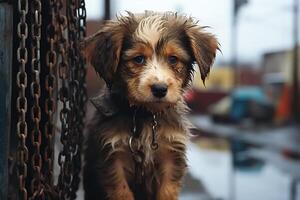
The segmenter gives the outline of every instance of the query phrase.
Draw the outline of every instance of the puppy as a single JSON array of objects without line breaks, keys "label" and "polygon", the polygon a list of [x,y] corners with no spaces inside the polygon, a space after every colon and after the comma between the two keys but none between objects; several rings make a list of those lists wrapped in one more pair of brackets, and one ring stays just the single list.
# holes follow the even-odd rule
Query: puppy
[{"label": "puppy", "polygon": [[200,69],[201,77],[204,82],[209,72],[218,48],[218,42],[214,36],[206,32],[191,18],[171,12],[165,13],[147,12],[135,15],[130,13],[115,20],[107,21],[101,26],[98,32],[83,42],[83,51],[85,56],[106,83],[106,88],[101,95],[92,100],[97,110],[90,125],[85,154],[84,180],[85,200],[103,199],[112,200],[177,200],[180,192],[182,179],[186,170],[186,144],[189,138],[189,130],[191,126],[186,117],[188,109],[183,99],[184,92],[190,84],[193,74],[193,67],[196,63]]}]

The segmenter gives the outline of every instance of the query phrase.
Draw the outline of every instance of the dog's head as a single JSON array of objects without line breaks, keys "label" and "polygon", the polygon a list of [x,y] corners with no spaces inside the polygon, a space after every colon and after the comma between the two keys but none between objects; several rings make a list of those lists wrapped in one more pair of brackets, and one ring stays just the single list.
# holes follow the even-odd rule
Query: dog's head
[{"label": "dog's head", "polygon": [[208,74],[215,57],[218,47],[218,43],[214,36],[204,31],[204,28],[197,25],[192,18],[185,17],[176,13],[162,13],[146,12],[143,14],[135,15],[130,13],[126,16],[123,16],[114,21],[106,21],[97,33],[84,41],[84,53],[89,62],[93,65],[96,70],[110,88],[122,88],[126,97],[132,105],[141,105],[153,110],[160,110],[181,100],[183,92],[190,82],[192,77],[194,64],[199,65],[202,80],[204,81]]}]

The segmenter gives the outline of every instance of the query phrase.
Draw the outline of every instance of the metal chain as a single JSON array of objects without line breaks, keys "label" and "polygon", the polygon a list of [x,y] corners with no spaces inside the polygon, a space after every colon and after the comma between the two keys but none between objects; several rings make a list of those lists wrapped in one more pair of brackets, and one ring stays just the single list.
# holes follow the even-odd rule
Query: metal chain
[{"label": "metal chain", "polygon": [[[63,149],[59,154],[59,158],[60,172],[58,186],[60,199],[76,199],[76,193],[80,180],[79,175],[81,168],[81,147],[83,126],[84,106],[86,100],[85,83],[85,71],[84,60],[82,60],[78,47],[79,39],[85,35],[85,28],[80,30],[81,24],[79,23],[85,24],[85,4],[84,3],[69,0],[66,7],[68,23],[65,16],[60,13],[58,18],[59,22],[59,48],[61,59],[61,63],[59,63],[59,75],[61,80],[60,99],[63,105],[60,114],[62,124],[61,141],[63,145]],[[66,29],[66,25],[68,25],[68,41],[64,36],[64,30]],[[59,9],[61,13],[63,6],[62,1],[60,1]],[[76,16],[81,16],[81,22],[78,17]]]},{"label": "metal chain", "polygon": [[[132,120],[133,126],[131,131],[132,133],[128,141],[128,145],[133,157],[133,159],[135,163],[135,189],[133,190],[137,190],[141,189],[139,187],[142,183],[144,174],[145,160],[145,153],[143,148],[143,144],[140,144],[140,136],[137,132],[136,115],[137,117],[137,109],[135,109],[133,113],[133,117]],[[158,144],[156,140],[156,134],[158,125],[157,118],[156,114],[152,114],[152,140],[150,145],[152,150],[157,150],[158,148]]]},{"label": "metal chain", "polygon": [[33,104],[31,108],[31,117],[33,124],[31,135],[31,141],[33,149],[33,154],[31,158],[31,164],[33,172],[33,177],[31,181],[31,193],[32,195],[30,199],[44,199],[44,190],[43,185],[41,182],[42,179],[41,174],[42,162],[41,151],[40,153],[42,139],[41,138],[40,124],[41,118],[41,109],[39,103],[41,93],[40,80],[40,52],[41,30],[41,2],[38,0],[34,0],[31,5],[31,17],[32,21],[31,26],[31,35],[32,39],[31,48],[31,53],[32,57],[31,62],[31,68],[32,78],[31,89],[31,93]]},{"label": "metal chain", "polygon": [[[45,87],[47,95],[45,103],[45,110],[41,110],[40,106],[41,88],[40,83],[41,61],[41,43],[42,5],[44,5],[41,0],[33,0],[30,7],[31,13],[31,35],[32,39],[31,50],[31,81],[30,87],[32,102],[31,113],[32,129],[30,132],[30,139],[33,148],[32,150],[31,163],[33,175],[30,183],[30,199],[47,199],[47,190],[53,186],[53,136],[54,132],[53,117],[57,103],[54,99],[56,78],[56,67],[57,65],[60,87],[58,93],[59,99],[62,104],[60,112],[61,130],[61,142],[64,148],[59,152],[58,159],[58,163],[60,167],[60,173],[57,186],[59,199],[76,199],[76,193],[80,181],[81,161],[82,135],[84,127],[85,105],[87,99],[85,78],[86,74],[85,59],[80,55],[79,46],[79,41],[85,37],[86,33],[86,12],[84,0],[68,0],[66,5],[67,17],[63,14],[64,0],[48,0],[45,4],[49,4],[49,10],[50,22],[46,28],[46,35],[49,49],[46,53],[46,64],[48,73],[45,79]],[[17,58],[19,65],[19,70],[17,74],[17,85],[19,89],[19,94],[17,100],[18,121],[17,126],[17,134],[19,139],[19,143],[17,149],[18,172],[20,199],[27,200],[29,195],[26,186],[27,171],[29,155],[26,145],[27,135],[28,129],[26,120],[27,106],[26,90],[27,86],[27,74],[25,69],[28,59],[28,55],[26,44],[28,33],[28,25],[26,19],[28,11],[28,0],[18,0],[18,11],[20,15],[20,19],[16,29],[20,40],[17,52]],[[44,111],[46,115],[46,121],[43,136],[40,125],[41,118]],[[64,34],[68,32],[68,37]]]},{"label": "metal chain", "polygon": [[[86,61],[84,57],[80,55],[79,56],[79,68],[78,72],[79,86],[79,108],[83,108],[79,110],[79,121],[80,119],[79,126],[79,133],[81,134],[83,131],[84,127],[84,123],[85,111],[86,111],[85,107],[87,100],[86,79]],[[79,0],[78,17],[79,17],[78,24],[79,33],[78,36],[78,41],[82,41],[86,36],[86,14],[85,1],[83,0]],[[80,144],[82,140],[80,137],[79,140],[79,145],[82,145]],[[82,136],[83,135],[79,136],[82,137]]]},{"label": "metal chain", "polygon": [[63,0],[58,0],[57,2],[58,10],[58,14],[57,18],[58,22],[58,41],[59,59],[60,61],[58,67],[58,72],[61,86],[59,90],[59,99],[62,104],[62,107],[60,111],[61,133],[60,140],[64,148],[59,152],[58,159],[58,163],[60,167],[60,172],[57,186],[59,195],[59,199],[63,200],[67,199],[68,189],[68,184],[70,177],[70,168],[67,163],[71,160],[68,149],[69,137],[69,126],[68,121],[70,112],[68,107],[69,95],[68,85],[69,71],[68,57],[67,53],[68,45],[67,40],[64,34],[67,27],[67,20],[66,16],[62,14],[63,10]]},{"label": "metal chain", "polygon": [[[85,111],[85,107],[87,99],[86,88],[86,83],[85,79],[86,75],[86,70],[85,59],[81,55],[79,50],[79,46],[78,42],[82,40],[86,35],[86,17],[85,0],[77,0],[77,5],[76,9],[77,15],[77,22],[76,26],[77,32],[77,37],[74,45],[76,52],[75,52],[79,62],[77,65],[78,69],[76,70],[74,75],[78,82],[77,95],[78,96],[74,96],[74,100],[77,100],[77,102],[74,102],[77,112],[75,113],[76,117],[74,115],[74,122],[73,126],[77,126],[76,131],[73,135],[76,136],[75,146],[77,151],[74,153],[72,164],[73,162],[73,177],[71,185],[71,199],[76,199],[76,192],[78,189],[80,181],[80,174],[82,161],[81,160],[81,154],[83,137],[84,123]],[[76,66],[73,65],[74,69]]]},{"label": "metal chain", "polygon": [[[136,114],[137,110],[135,108],[133,115],[133,123],[132,134],[129,139],[128,142],[129,147],[132,153],[134,153],[138,150],[141,150],[136,148],[139,146],[137,145],[137,141],[138,137],[136,133],[137,129],[136,124]],[[152,132],[151,149],[153,150],[157,150],[158,148],[158,144],[156,140],[156,135],[158,124],[156,114],[152,114]]]},{"label": "metal chain", "polygon": [[134,162],[135,162],[135,189],[133,190],[137,190],[142,182],[142,181],[144,174],[144,167],[145,155],[143,147],[144,146],[140,144],[139,138],[139,134],[137,134],[137,126],[136,121],[137,109],[134,109],[132,121],[133,123],[132,130],[132,134],[129,139],[128,144],[132,154]]},{"label": "metal chain", "polygon": [[80,22],[78,16],[78,6],[80,2],[77,0],[68,0],[67,3],[68,30],[69,48],[70,79],[69,85],[70,93],[70,100],[69,104],[70,108],[70,121],[69,119],[70,127],[70,136],[72,139],[70,145],[71,160],[72,172],[73,177],[70,183],[70,199],[76,199],[76,192],[78,188],[80,180],[79,176],[80,170],[81,160],[81,156],[79,151],[81,146],[79,143],[81,133],[79,121],[81,120],[79,113],[82,108],[79,107],[79,89],[79,74],[80,70],[77,66],[80,60],[80,53],[78,47],[80,29],[78,33],[78,31]]},{"label": "metal chain", "polygon": [[28,129],[26,121],[27,105],[27,99],[25,95],[25,91],[27,87],[27,74],[25,70],[25,66],[28,60],[28,52],[26,46],[26,41],[28,37],[28,27],[26,19],[26,16],[28,12],[28,0],[18,0],[18,11],[20,15],[20,19],[17,28],[17,32],[19,39],[19,46],[17,50],[17,58],[19,65],[19,70],[17,74],[17,85],[19,89],[19,94],[17,98],[17,103],[16,103],[18,114],[17,133],[19,141],[17,149],[17,168],[18,178],[19,194],[19,198],[23,200],[27,200],[28,196],[26,186],[28,154],[28,150],[26,146],[26,142],[27,134]]},{"label": "metal chain", "polygon": [[44,129],[44,135],[45,141],[44,139],[43,143],[45,147],[43,156],[44,162],[44,171],[43,169],[45,179],[45,183],[49,186],[53,186],[53,157],[54,153],[53,146],[54,128],[53,121],[53,115],[55,111],[56,105],[54,98],[56,78],[54,75],[57,63],[57,55],[56,51],[57,39],[57,20],[56,22],[57,9],[56,0],[49,0],[49,17],[50,21],[46,28],[46,34],[47,42],[49,46],[46,53],[46,58],[47,74],[45,78],[45,88],[47,93],[47,97],[45,101],[45,111],[47,118]]},{"label": "metal chain", "polygon": [[156,136],[157,128],[158,124],[157,119],[155,114],[153,114],[152,129],[152,139],[151,146],[152,150],[157,150],[158,148],[158,144],[156,140]]},{"label": "metal chain", "polygon": [[135,109],[133,113],[132,120],[132,124],[133,124],[131,132],[132,132],[132,134],[129,139],[128,141],[128,145],[130,149],[130,150],[134,155],[135,153],[136,152],[138,147],[137,143],[136,139],[137,141],[137,133],[136,135],[137,130],[136,119],[137,109]]}]

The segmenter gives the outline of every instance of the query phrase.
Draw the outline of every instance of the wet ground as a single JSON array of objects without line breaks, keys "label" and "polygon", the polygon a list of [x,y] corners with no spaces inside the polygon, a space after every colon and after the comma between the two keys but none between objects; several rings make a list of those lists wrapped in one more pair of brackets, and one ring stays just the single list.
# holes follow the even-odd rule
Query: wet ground
[{"label": "wet ground", "polygon": [[[189,143],[188,150],[189,169],[182,192],[179,200],[258,200],[290,200],[290,190],[291,178],[286,174],[281,171],[274,166],[267,164],[259,167],[246,170],[235,170],[234,175],[232,177],[231,158],[230,151],[220,151],[204,149],[193,143]],[[81,189],[78,193],[78,199],[83,199],[83,190]],[[295,200],[300,200],[300,186],[298,183],[298,196]],[[234,195],[229,191],[232,191],[232,184],[235,184]]]},{"label": "wet ground", "polygon": [[[233,173],[231,165],[231,156],[229,151],[220,151],[204,149],[195,144],[190,143],[188,148],[189,172],[191,174],[192,178],[201,181],[204,186],[206,191],[212,199],[234,200],[290,200],[290,195],[291,177],[286,173],[282,172],[281,170],[270,164],[266,163],[263,165],[241,170],[237,169]],[[190,195],[182,195],[181,200],[202,200],[202,198],[191,191]],[[298,195],[296,199],[300,200],[300,184],[298,184],[297,191]],[[183,194],[187,194],[190,188],[186,188]]]},{"label": "wet ground", "polygon": [[[269,163],[260,166],[245,170],[236,169],[233,173],[231,162],[232,156],[230,151],[225,148],[209,148],[199,145],[199,141],[192,140],[195,143],[189,142],[187,156],[189,167],[188,173],[185,179],[184,187],[180,196],[179,200],[290,200],[290,193],[292,178],[286,173]],[[83,200],[83,192],[82,186],[78,192],[78,200]],[[297,196],[296,200],[300,200],[300,182],[297,187]],[[56,153],[60,148],[59,138],[56,138]],[[55,173],[57,179],[59,170],[56,162]],[[55,160],[57,160],[57,152],[56,156]]]}]

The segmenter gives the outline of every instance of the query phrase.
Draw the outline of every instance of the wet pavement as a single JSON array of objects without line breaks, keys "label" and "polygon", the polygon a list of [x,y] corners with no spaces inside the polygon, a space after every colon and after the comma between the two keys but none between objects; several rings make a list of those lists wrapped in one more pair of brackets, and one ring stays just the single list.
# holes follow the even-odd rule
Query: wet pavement
[{"label": "wet pavement", "polygon": [[[232,170],[231,165],[231,156],[229,151],[220,151],[204,149],[193,143],[188,144],[188,156],[189,168],[182,192],[180,196],[179,200],[233,200],[230,193],[231,185],[234,181],[236,187],[235,188],[234,200],[290,200],[289,192],[291,181],[291,177],[287,174],[281,171],[272,165],[266,164],[261,168],[252,170],[236,170],[233,179],[231,175]],[[83,200],[83,192],[82,187],[78,192],[78,200]],[[300,192],[300,185],[298,185],[298,195]],[[299,194],[296,200],[300,200],[300,196]]]},{"label": "wet pavement", "polygon": [[[190,166],[189,171],[194,179],[201,180],[207,191],[213,199],[234,200],[290,200],[290,189],[292,178],[289,174],[281,170],[275,166],[269,163],[266,163],[259,167],[248,168],[247,170],[237,169],[233,172],[231,165],[231,158],[230,151],[220,151],[204,149],[190,142],[188,154],[189,166]],[[297,191],[298,195],[295,200],[300,200],[300,184],[297,184]],[[231,189],[234,185],[234,190]],[[198,200],[201,200],[200,195]],[[229,192],[233,191],[233,193]]]},{"label": "wet pavement", "polygon": [[[292,177],[286,172],[269,163],[265,163],[263,166],[249,170],[236,170],[233,172],[231,163],[232,157],[230,150],[220,150],[204,148],[200,145],[196,144],[198,142],[193,140],[194,143],[190,142],[188,145],[187,157],[189,166],[188,173],[185,179],[184,186],[181,194],[179,200],[289,200]],[[57,153],[61,147],[60,145],[59,138],[56,138],[56,151],[55,158],[57,161]],[[78,192],[78,200],[83,200],[83,190],[81,186]],[[56,162],[54,174],[57,180],[59,169]],[[300,200],[300,184],[297,184],[297,191],[298,195],[296,200]]]}]

